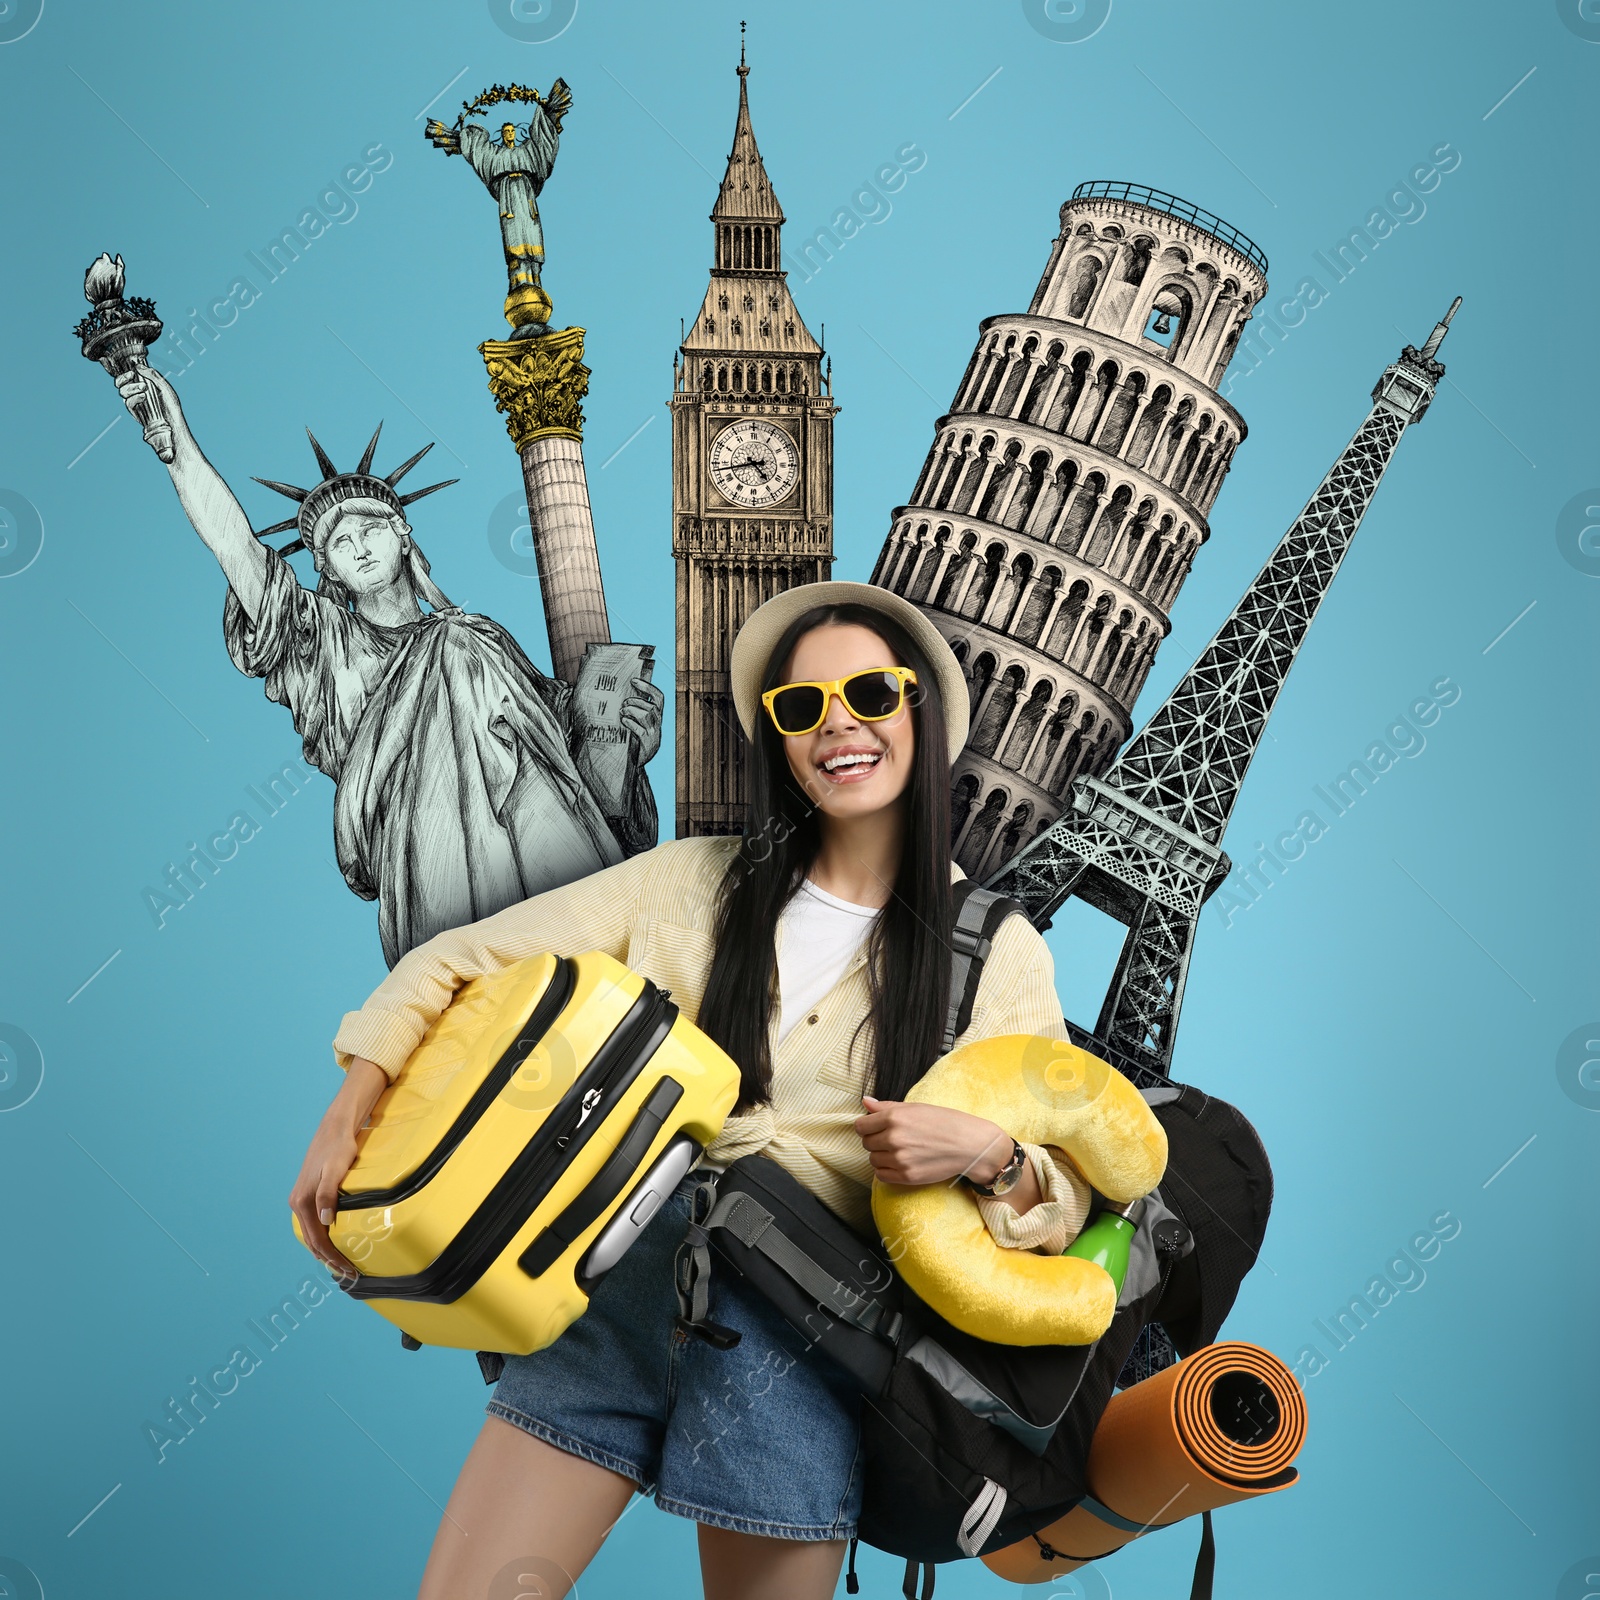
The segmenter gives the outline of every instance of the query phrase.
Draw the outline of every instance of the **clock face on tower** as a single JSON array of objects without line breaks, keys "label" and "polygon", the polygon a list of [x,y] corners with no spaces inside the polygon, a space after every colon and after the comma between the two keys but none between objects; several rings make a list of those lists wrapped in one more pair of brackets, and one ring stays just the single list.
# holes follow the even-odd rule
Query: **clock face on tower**
[{"label": "clock face on tower", "polygon": [[712,483],[727,500],[750,509],[774,506],[790,496],[799,476],[799,455],[793,437],[781,427],[759,418],[743,418],[723,428],[715,437],[710,448],[709,466]]}]

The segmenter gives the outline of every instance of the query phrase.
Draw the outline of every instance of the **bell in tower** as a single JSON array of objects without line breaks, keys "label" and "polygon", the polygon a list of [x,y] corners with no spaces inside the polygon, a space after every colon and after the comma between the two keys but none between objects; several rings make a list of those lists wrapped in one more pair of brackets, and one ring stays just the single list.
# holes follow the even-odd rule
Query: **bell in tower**
[{"label": "bell in tower", "polygon": [[713,266],[701,308],[686,331],[675,366],[672,414],[673,549],[676,565],[676,756],[678,837],[736,834],[743,828],[746,797],[744,737],[734,711],[728,673],[732,642],[749,612],[790,586],[828,579],[832,563],[832,422],[836,411],[820,345],[807,330],[788,288],[781,255],[782,211],[767,175],[751,124],[743,44],[734,141],[713,211]]}]

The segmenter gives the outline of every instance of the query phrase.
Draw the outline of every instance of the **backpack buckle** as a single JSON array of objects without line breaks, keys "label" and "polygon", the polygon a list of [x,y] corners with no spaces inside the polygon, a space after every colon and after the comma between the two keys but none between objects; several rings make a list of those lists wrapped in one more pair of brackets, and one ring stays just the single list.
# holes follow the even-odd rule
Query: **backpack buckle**
[{"label": "backpack buckle", "polygon": [[717,1350],[730,1350],[741,1342],[742,1336],[740,1332],[710,1320],[691,1321],[681,1315],[674,1318],[674,1326],[686,1335],[693,1334]]}]

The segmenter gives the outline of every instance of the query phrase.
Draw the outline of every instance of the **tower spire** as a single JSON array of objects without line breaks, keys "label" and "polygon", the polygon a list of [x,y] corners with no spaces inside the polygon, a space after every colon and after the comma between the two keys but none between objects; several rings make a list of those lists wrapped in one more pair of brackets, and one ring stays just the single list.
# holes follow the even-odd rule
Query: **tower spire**
[{"label": "tower spire", "polygon": [[745,56],[744,25],[741,21],[741,52],[737,75],[739,79],[739,100],[734,138],[724,177],[711,217],[715,223],[732,222],[782,225],[784,217],[764,168],[750,118],[747,83],[750,72]]},{"label": "tower spire", "polygon": [[1442,320],[1436,326],[1420,353],[1425,360],[1434,358],[1448,330],[1453,317],[1462,303],[1462,297],[1456,296]]}]

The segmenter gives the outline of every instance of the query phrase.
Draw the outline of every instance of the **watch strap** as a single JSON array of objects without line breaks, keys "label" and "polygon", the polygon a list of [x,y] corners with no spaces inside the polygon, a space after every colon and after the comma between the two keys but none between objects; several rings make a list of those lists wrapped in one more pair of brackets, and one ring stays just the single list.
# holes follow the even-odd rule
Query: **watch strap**
[{"label": "watch strap", "polygon": [[1021,1172],[1027,1161],[1027,1155],[1021,1143],[1013,1137],[1013,1148],[1011,1156],[988,1184],[981,1184],[964,1174],[961,1181],[978,1194],[990,1197],[999,1197],[1009,1192],[1020,1179]]}]

